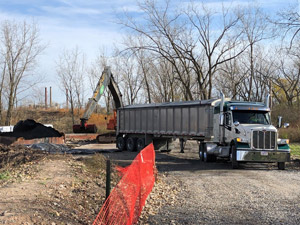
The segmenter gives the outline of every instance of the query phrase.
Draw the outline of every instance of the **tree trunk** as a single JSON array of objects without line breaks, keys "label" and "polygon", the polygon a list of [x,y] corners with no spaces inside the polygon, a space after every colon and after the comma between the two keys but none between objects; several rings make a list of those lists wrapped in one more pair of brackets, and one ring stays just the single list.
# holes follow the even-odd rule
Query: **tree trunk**
[{"label": "tree trunk", "polygon": [[9,126],[11,123],[12,113],[14,104],[14,100],[13,93],[10,93],[7,112],[5,123],[6,126]]}]

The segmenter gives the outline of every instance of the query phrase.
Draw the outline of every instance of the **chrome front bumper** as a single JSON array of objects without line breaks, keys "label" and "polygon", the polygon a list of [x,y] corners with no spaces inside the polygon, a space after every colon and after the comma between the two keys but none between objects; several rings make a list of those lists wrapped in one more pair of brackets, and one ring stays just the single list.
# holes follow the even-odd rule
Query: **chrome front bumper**
[{"label": "chrome front bumper", "polygon": [[286,162],[290,161],[290,152],[288,151],[279,150],[275,150],[269,151],[271,150],[266,151],[260,150],[250,150],[252,149],[246,150],[241,150],[237,149],[237,158],[236,156],[237,161],[254,162]]}]

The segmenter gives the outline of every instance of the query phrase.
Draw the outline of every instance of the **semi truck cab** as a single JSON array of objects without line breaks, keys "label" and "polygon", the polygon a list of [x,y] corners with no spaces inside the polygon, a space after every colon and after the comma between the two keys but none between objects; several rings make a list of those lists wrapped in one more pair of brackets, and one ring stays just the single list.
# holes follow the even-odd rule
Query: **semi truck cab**
[{"label": "semi truck cab", "polygon": [[[289,139],[278,139],[278,129],[281,128],[281,118],[279,118],[277,127],[271,124],[271,120],[269,104],[269,96],[267,96],[264,103],[258,102],[250,102],[232,101],[229,99],[225,99],[224,95],[221,94],[221,99],[216,101],[214,105],[214,125],[213,129],[214,133],[213,143],[206,143],[206,146],[200,148],[199,153],[205,161],[213,161],[216,157],[227,158],[231,160],[233,168],[238,168],[240,163],[245,162],[276,162],[278,165],[278,169],[285,170],[285,162],[290,161],[290,154]],[[284,124],[284,127],[288,127],[288,124]]]}]

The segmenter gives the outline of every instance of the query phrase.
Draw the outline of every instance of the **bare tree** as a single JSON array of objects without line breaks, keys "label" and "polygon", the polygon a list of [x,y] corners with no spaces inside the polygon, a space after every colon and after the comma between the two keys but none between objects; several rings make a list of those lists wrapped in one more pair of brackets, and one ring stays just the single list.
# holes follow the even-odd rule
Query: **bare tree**
[{"label": "bare tree", "polygon": [[275,97],[279,103],[284,103],[286,102],[288,106],[293,106],[296,101],[299,105],[299,100],[300,78],[300,62],[299,58],[292,55],[287,53],[290,53],[283,50],[281,48],[277,55],[279,58],[277,65],[277,70],[273,77],[273,83],[275,87],[273,93]]},{"label": "bare tree", "polygon": [[180,83],[176,78],[176,74],[174,73],[172,68],[172,64],[168,61],[162,58],[160,58],[153,62],[151,67],[150,68],[151,74],[153,74],[150,79],[151,83],[151,90],[150,90],[152,98],[155,102],[167,102],[178,101],[183,99],[183,97],[181,93],[184,92]]},{"label": "bare tree", "polygon": [[245,88],[246,92],[245,100],[249,101],[252,100],[256,100],[257,94],[258,89],[254,90],[253,86],[259,87],[255,84],[258,84],[259,80],[255,80],[255,69],[256,71],[255,64],[256,57],[255,51],[258,50],[262,46],[256,45],[263,40],[269,39],[275,36],[274,32],[272,31],[272,27],[270,22],[268,22],[267,18],[258,6],[250,6],[239,10],[237,13],[241,19],[241,22],[239,26],[245,36],[249,46],[249,50],[245,53],[248,55],[248,64],[245,60],[245,64],[244,68],[248,71],[248,80],[247,85]]},{"label": "bare tree", "polygon": [[[184,96],[184,100],[193,100],[195,96],[194,94],[198,89],[196,96],[202,99],[211,98],[213,88],[212,81],[215,74],[218,69],[218,66],[225,62],[233,59],[239,56],[246,48],[240,38],[243,32],[233,32],[240,19],[238,15],[230,13],[229,9],[223,8],[220,20],[220,14],[212,12],[212,10],[206,8],[204,4],[199,5],[190,4],[187,10],[172,11],[170,5],[170,1],[165,1],[165,5],[159,4],[152,0],[141,2],[139,6],[146,16],[146,22],[141,24],[129,18],[123,24],[143,40],[143,42],[131,42],[131,49],[138,50],[142,49],[149,51],[158,58],[162,58],[167,61],[172,65],[172,69],[171,73],[176,75],[176,78],[179,82]],[[217,20],[220,25],[217,29],[213,29],[212,24],[216,24]],[[235,49],[235,54],[228,54]],[[198,86],[195,85],[195,81]]]},{"label": "bare tree", "polygon": [[151,76],[156,76],[153,74],[151,74],[151,65],[154,65],[150,62],[154,59],[147,54],[147,52],[142,49],[138,50],[140,51],[133,51],[133,53],[137,61],[138,65],[138,73],[142,75],[143,77],[144,85],[147,96],[147,102],[150,103],[152,102],[151,98],[151,94],[150,85]]},{"label": "bare tree", "polygon": [[39,54],[43,51],[45,47],[41,45],[41,42],[39,38],[39,31],[35,22],[29,23],[25,21],[21,22],[10,21],[6,20],[1,25],[0,32],[0,45],[2,57],[3,57],[1,87],[0,89],[1,93],[1,105],[2,103],[2,96],[3,86],[4,82],[8,82],[6,84],[8,88],[8,105],[6,117],[5,122],[6,125],[9,125],[11,121],[14,106],[17,96],[20,85],[23,81],[25,77],[31,75],[28,73],[35,68],[36,64],[36,59]]},{"label": "bare tree", "polygon": [[77,47],[71,50],[66,50],[61,54],[57,63],[57,73],[61,81],[61,88],[64,93],[66,89],[68,93],[68,99],[70,104],[73,126],[75,122],[74,118],[75,112],[75,108],[78,107],[78,114],[83,105],[84,93],[84,88],[85,66],[85,56],[81,53]]},{"label": "bare tree", "polygon": [[192,100],[193,98],[191,91],[191,74],[192,70],[189,68],[190,62],[184,56],[183,58],[184,51],[181,50],[180,44],[181,40],[185,42],[189,40],[182,37],[186,34],[186,27],[182,24],[177,23],[177,19],[183,14],[177,13],[171,16],[169,13],[169,1],[167,1],[164,9],[157,6],[154,1],[146,1],[140,4],[139,6],[146,16],[147,24],[139,24],[132,20],[128,16],[128,20],[122,23],[127,27],[134,31],[143,41],[142,43],[138,41],[129,43],[129,45],[134,51],[142,49],[145,50],[150,51],[152,55],[156,54],[156,57],[160,57],[168,61],[172,64],[172,69],[184,90],[185,100]]},{"label": "bare tree", "polygon": [[119,73],[119,79],[118,83],[121,90],[121,93],[123,93],[124,99],[127,104],[132,104],[139,103],[139,94],[143,86],[144,81],[142,76],[139,76],[138,71],[138,65],[133,56],[127,54],[123,54],[118,56],[118,58],[115,64],[116,65],[114,70],[115,70],[118,75]]},{"label": "bare tree", "polygon": [[300,31],[300,15],[298,11],[298,5],[296,6],[290,7],[290,9],[286,9],[282,10],[277,13],[279,19],[275,21],[272,22],[276,25],[277,25],[282,33],[283,38],[288,38],[290,43],[289,45],[291,45],[288,47],[292,47],[294,40],[297,39],[299,40],[298,36]]},{"label": "bare tree", "polygon": [[[197,81],[202,92],[201,98],[206,99],[212,97],[213,83],[213,79],[220,65],[236,58],[244,52],[247,47],[248,46],[243,44],[243,38],[241,40],[242,32],[236,29],[236,27],[239,23],[242,15],[232,15],[230,8],[221,7],[223,8],[220,12],[216,12],[206,7],[205,4],[201,4],[200,8],[192,4],[186,13],[189,19],[189,21],[195,30],[197,35],[194,44],[200,47],[202,54],[200,55],[195,51],[197,48],[188,52],[189,58],[193,64],[193,68],[197,76]],[[216,21],[220,21],[217,24]]]},{"label": "bare tree", "polygon": [[226,95],[224,96],[229,96],[233,99],[240,99],[243,86],[243,83],[244,85],[247,74],[246,72],[241,69],[242,64],[241,57],[236,58],[236,59],[228,61],[224,63],[220,66],[219,71],[216,77],[216,79],[214,83],[217,89],[217,90],[221,91]]}]

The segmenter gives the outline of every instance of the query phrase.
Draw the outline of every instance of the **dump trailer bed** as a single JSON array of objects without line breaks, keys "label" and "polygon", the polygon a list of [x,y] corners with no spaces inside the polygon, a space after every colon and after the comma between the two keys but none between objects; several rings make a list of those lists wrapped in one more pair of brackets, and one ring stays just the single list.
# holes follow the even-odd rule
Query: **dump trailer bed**
[{"label": "dump trailer bed", "polygon": [[130,105],[117,109],[117,137],[122,135],[125,140],[129,137],[137,138],[141,138],[145,135],[155,138],[179,138],[199,140],[208,140],[212,139],[213,133],[213,112],[214,108],[212,105],[213,100],[205,100],[201,101],[175,102],[156,104]]}]

